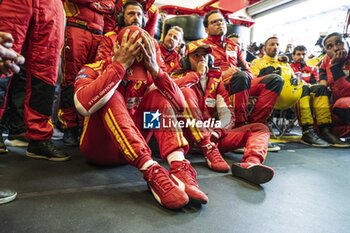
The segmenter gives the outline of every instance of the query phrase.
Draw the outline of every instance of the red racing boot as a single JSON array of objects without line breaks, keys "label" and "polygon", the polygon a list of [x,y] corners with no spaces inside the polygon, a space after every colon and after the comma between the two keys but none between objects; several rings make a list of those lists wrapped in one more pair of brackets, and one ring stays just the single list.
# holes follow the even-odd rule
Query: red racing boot
[{"label": "red racing boot", "polygon": [[157,201],[159,203],[163,206],[169,209],[179,209],[186,205],[189,201],[188,195],[176,185],[174,183],[170,178],[167,171],[161,166],[157,163],[155,163],[146,170],[142,171],[144,178],[148,184],[149,188],[151,191],[154,197]]},{"label": "red racing boot", "polygon": [[273,178],[274,174],[274,172],[272,168],[261,164],[259,159],[252,158],[251,161],[249,156],[245,161],[246,162],[237,163],[233,163],[231,167],[232,174],[234,177],[238,177],[257,185],[262,184],[268,182]]},{"label": "red racing boot", "polygon": [[173,161],[170,165],[170,167],[169,171],[170,177],[174,182],[176,184],[183,190],[186,192],[189,197],[191,201],[200,202],[198,203],[204,204],[208,203],[208,198],[206,194],[200,190],[196,178],[197,173],[196,172],[188,160],[184,160],[182,161]]},{"label": "red racing boot", "polygon": [[228,172],[230,168],[230,167],[226,161],[225,161],[217,148],[214,144],[208,144],[204,146],[202,146],[202,147],[205,158],[208,165],[210,169],[211,169],[218,172]]}]

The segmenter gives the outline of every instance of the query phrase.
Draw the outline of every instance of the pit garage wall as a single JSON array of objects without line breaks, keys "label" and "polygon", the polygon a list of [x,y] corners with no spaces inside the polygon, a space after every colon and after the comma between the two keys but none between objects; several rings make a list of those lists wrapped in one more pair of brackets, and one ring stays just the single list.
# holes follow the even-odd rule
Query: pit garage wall
[{"label": "pit garage wall", "polygon": [[286,1],[267,0],[256,4],[250,7],[246,8],[246,14],[256,22],[251,29],[250,37],[250,41],[259,43],[264,41],[269,37],[276,34],[280,39],[280,48],[283,52],[289,43],[295,45],[304,44],[309,50],[309,52],[315,53],[320,52],[321,48],[315,45],[316,42],[320,35],[326,34],[334,31],[343,32],[347,12],[350,7],[350,2],[341,0],[324,1],[314,0],[300,0]]}]

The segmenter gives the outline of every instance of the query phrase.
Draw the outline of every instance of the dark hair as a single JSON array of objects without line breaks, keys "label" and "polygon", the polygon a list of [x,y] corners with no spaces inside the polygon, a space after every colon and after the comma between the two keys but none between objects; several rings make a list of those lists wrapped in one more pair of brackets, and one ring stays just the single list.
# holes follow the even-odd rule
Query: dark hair
[{"label": "dark hair", "polygon": [[213,14],[218,13],[222,15],[223,17],[223,15],[220,10],[213,10],[209,12],[204,16],[203,24],[206,29],[208,26],[208,20],[209,16],[211,16]]},{"label": "dark hair", "polygon": [[342,39],[344,38],[343,34],[336,32],[332,32],[334,33],[331,33],[325,36],[322,42],[323,48],[325,45],[326,40],[327,40],[331,37],[336,36]]},{"label": "dark hair", "polygon": [[146,23],[146,20],[145,15],[143,10],[143,6],[138,2],[131,0],[129,1],[128,1],[123,5],[122,12],[119,13],[116,18],[116,22],[119,27],[125,27],[125,23],[124,19],[126,8],[129,6],[137,6],[141,8],[142,14],[142,23],[141,28],[144,28]]},{"label": "dark hair", "polygon": [[133,0],[129,0],[128,2],[127,0],[123,6],[123,15],[125,11],[125,10],[127,7],[127,6],[131,5],[135,6],[139,6],[142,10],[142,12],[144,11],[143,8],[142,4],[138,2]]},{"label": "dark hair", "polygon": [[295,55],[296,51],[307,51],[307,48],[306,47],[302,45],[300,45],[296,46],[293,50],[293,53],[291,54]]},{"label": "dark hair", "polygon": [[237,33],[233,33],[231,34],[230,34],[226,37],[229,38],[240,38],[240,37]]},{"label": "dark hair", "polygon": [[275,39],[279,39],[277,38],[279,37],[273,36],[270,37],[264,42],[264,46],[265,48],[269,40]]}]

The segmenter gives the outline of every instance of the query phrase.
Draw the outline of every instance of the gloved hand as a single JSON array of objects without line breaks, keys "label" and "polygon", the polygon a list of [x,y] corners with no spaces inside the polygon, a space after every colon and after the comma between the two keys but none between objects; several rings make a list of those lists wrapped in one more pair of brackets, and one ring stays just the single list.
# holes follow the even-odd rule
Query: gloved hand
[{"label": "gloved hand", "polygon": [[272,66],[267,66],[269,67],[266,67],[260,70],[258,77],[267,76],[265,75],[272,74],[276,74],[281,75],[281,68],[279,67],[276,68]]}]

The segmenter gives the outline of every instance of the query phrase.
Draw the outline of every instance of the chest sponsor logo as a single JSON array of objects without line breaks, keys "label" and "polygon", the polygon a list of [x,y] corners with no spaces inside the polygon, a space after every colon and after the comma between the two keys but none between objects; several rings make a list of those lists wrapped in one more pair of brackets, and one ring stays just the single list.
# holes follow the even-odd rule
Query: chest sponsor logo
[{"label": "chest sponsor logo", "polygon": [[206,98],[205,102],[206,106],[211,107],[209,108],[214,108],[216,105],[216,99],[212,98]]},{"label": "chest sponsor logo", "polygon": [[126,104],[128,109],[130,109],[138,107],[142,99],[141,97],[131,97],[133,98],[128,98],[127,102]]}]

